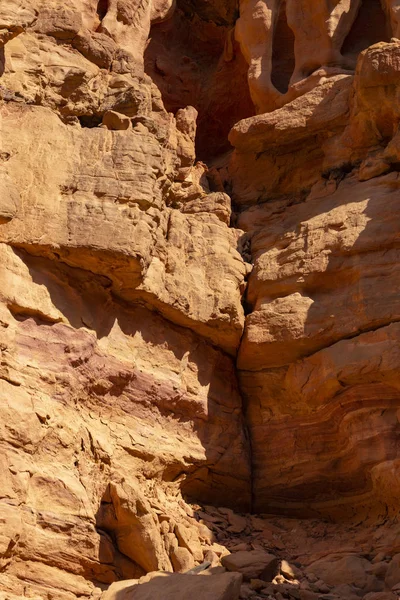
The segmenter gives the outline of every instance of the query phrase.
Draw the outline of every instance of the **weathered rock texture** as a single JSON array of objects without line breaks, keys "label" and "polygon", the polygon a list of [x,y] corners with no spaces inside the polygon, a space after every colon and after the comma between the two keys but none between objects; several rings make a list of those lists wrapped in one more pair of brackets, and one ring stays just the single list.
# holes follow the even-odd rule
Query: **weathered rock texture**
[{"label": "weathered rock texture", "polygon": [[238,359],[242,388],[247,404],[247,419],[251,429],[255,508],[312,515],[371,517],[397,514],[396,472],[399,466],[399,381],[397,377],[397,336],[400,308],[396,282],[399,258],[397,239],[398,186],[397,129],[399,121],[396,103],[399,43],[378,43],[361,54],[354,77],[337,74],[281,109],[237,124],[230,135],[236,149],[230,165],[235,201],[243,205],[237,224],[245,231],[254,264],[246,296],[249,311]]},{"label": "weathered rock texture", "polygon": [[[298,579],[295,566],[280,561],[301,556],[301,539],[289,556],[273,536],[281,526],[223,509],[204,508],[203,503],[239,510],[376,523],[398,517],[400,450],[400,331],[398,209],[400,150],[400,51],[398,1],[338,0],[316,4],[310,0],[98,0],[7,0],[0,4],[0,593],[2,599],[67,600],[105,598],[203,597],[218,600],[254,597],[290,597],[290,585],[298,586],[298,598],[391,597],[400,583],[397,532],[386,546],[375,536],[376,549],[364,544],[362,534],[345,542],[363,545],[326,561],[327,548],[299,561],[314,589]],[[244,553],[222,562],[251,580],[241,586],[241,575],[226,575],[220,563],[226,546]],[[185,574],[205,562],[214,576]],[[328,531],[316,524],[317,538]],[[261,545],[253,532],[265,532]]]},{"label": "weathered rock texture", "polygon": [[[1,315],[0,367],[2,472],[0,510],[2,527],[0,588],[21,595],[25,593],[49,594],[61,599],[91,596],[95,586],[161,569],[172,570],[171,558],[181,545],[167,513],[181,514],[164,500],[166,491],[174,503],[181,487],[188,496],[250,508],[250,463],[234,361],[242,334],[244,315],[241,300],[247,268],[237,249],[238,233],[230,228],[230,198],[212,182],[204,165],[193,167],[197,111],[192,107],[180,109],[175,116],[165,111],[160,94],[143,69],[143,54],[151,23],[168,16],[173,3],[92,2],[69,4],[15,2],[1,8],[1,28],[4,47],[1,117],[0,277]],[[201,562],[204,554],[197,533],[196,549],[194,561]]]}]

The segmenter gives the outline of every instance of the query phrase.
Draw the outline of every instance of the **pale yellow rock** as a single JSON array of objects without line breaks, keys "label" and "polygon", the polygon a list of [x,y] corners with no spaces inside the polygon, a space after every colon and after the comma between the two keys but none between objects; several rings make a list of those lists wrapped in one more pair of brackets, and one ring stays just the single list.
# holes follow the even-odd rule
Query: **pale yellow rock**
[{"label": "pale yellow rock", "polygon": [[125,483],[121,485],[110,484],[109,489],[110,502],[107,497],[97,517],[97,524],[103,529],[112,532],[115,537],[118,548],[122,553],[138,564],[147,572],[162,570],[171,571],[171,564],[163,546],[160,534],[153,517],[150,506],[138,488]]},{"label": "pale yellow rock", "polygon": [[[380,2],[339,0],[314,7],[311,0],[242,0],[239,9],[234,1],[196,2],[164,0],[50,0],[0,1],[0,439],[0,596],[5,600],[98,600],[104,598],[238,599],[241,575],[225,573],[219,557],[248,575],[273,580],[273,584],[254,583],[262,593],[313,600],[319,592],[349,599],[372,593],[395,584],[400,462],[398,446],[400,341],[398,299],[399,42],[382,30],[398,35],[398,1]],[[213,564],[200,575],[171,575],[206,560]],[[279,513],[282,518],[244,515],[247,511]],[[248,83],[257,111],[276,110],[255,116],[247,90]],[[384,553],[374,566],[364,559],[379,552]],[[311,522],[284,518],[297,515],[312,517]],[[225,136],[237,119],[230,136],[233,153]]]},{"label": "pale yellow rock", "polygon": [[27,2],[20,0],[10,0],[10,2],[5,3],[3,2],[0,8],[0,46],[2,46],[21,33],[30,25],[34,24],[37,16],[37,13],[35,5],[37,3],[33,0]]},{"label": "pale yellow rock", "polygon": [[6,173],[0,170],[1,179],[0,180],[0,223],[8,221],[16,216],[20,203],[20,196],[18,190],[15,185]]},{"label": "pale yellow rock", "polygon": [[178,524],[175,528],[175,534],[178,540],[179,545],[187,549],[193,556],[194,560],[201,562],[203,559],[203,553],[200,542],[198,534],[196,529],[188,527],[182,524]]},{"label": "pale yellow rock", "polygon": [[110,130],[128,130],[131,124],[130,118],[126,116],[116,112],[116,111],[109,110],[104,113],[102,121],[102,124]]},{"label": "pale yellow rock", "polygon": [[104,600],[116,600],[122,598],[123,600],[127,600],[132,595],[134,587],[138,586],[139,580],[128,580],[126,581],[118,582],[114,583],[102,594],[101,599]]},{"label": "pale yellow rock", "polygon": [[183,573],[191,569],[195,566],[195,562],[193,557],[187,548],[182,547],[178,547],[173,549],[170,555],[171,560],[173,567],[174,572]]},{"label": "pale yellow rock", "polygon": [[[142,300],[152,305],[178,324],[197,329],[200,323],[201,333],[232,354],[239,342],[243,324],[243,312],[240,289],[245,275],[244,263],[235,248],[237,236],[215,217],[209,218],[208,213],[186,216],[171,209],[163,210],[162,186],[168,173],[169,149],[162,146],[153,134],[141,125],[126,133],[95,129],[72,128],[62,124],[56,116],[42,108],[34,107],[21,111],[11,107],[6,109],[3,120],[3,148],[15,157],[7,162],[7,171],[23,192],[21,196],[24,218],[4,229],[0,239],[31,247],[36,254],[49,255],[50,248],[58,249],[70,266],[86,268],[111,278],[117,296],[130,301]],[[42,141],[36,140],[37,151],[45,154],[39,169],[34,156],[29,150],[34,130],[40,125],[43,130]],[[14,118],[18,120],[24,132],[17,141],[13,136]],[[106,258],[111,252],[114,256],[113,264],[108,269]],[[52,139],[52,153],[46,154],[47,139]],[[103,151],[104,145],[110,148],[112,159]],[[33,188],[31,180],[35,172],[38,179]],[[143,153],[143,147],[148,148],[148,155]],[[55,162],[61,167],[54,169]],[[18,148],[18,161],[15,154]]]}]

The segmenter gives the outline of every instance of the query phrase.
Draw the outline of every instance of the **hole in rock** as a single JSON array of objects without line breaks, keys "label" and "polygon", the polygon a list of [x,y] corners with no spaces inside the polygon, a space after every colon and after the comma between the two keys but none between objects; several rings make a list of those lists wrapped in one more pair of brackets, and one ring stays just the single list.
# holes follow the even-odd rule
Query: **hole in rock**
[{"label": "hole in rock", "polygon": [[393,162],[395,163],[391,163],[391,169],[392,171],[396,171],[399,172],[400,170],[400,162]]},{"label": "hole in rock", "polygon": [[280,7],[280,11],[275,29],[273,41],[272,70],[272,75],[271,77],[273,85],[282,93],[286,93],[288,90],[290,79],[293,73],[295,65],[294,44],[294,35],[287,22],[286,11],[286,1],[283,0]]},{"label": "hole in rock", "polygon": [[234,22],[227,26],[216,26],[214,22],[202,19],[197,16],[195,20],[178,8],[171,19],[162,23],[153,24],[145,56],[145,70],[159,88],[166,110],[175,113],[179,109],[191,105],[198,110],[196,146],[197,159],[207,161],[229,150],[228,134],[232,126],[241,119],[254,115],[254,108],[250,98],[247,80],[248,67],[233,34]]},{"label": "hole in rock", "polygon": [[100,125],[102,121],[102,117],[97,115],[86,115],[78,117],[81,127],[90,128],[94,128]]},{"label": "hole in rock", "polygon": [[100,22],[103,20],[106,15],[108,11],[108,0],[99,0],[98,2],[96,11]]},{"label": "hole in rock", "polygon": [[377,42],[390,40],[389,25],[384,11],[381,4],[380,0],[363,0],[357,17],[352,27],[343,44],[341,51],[343,55],[355,61],[360,52]]}]

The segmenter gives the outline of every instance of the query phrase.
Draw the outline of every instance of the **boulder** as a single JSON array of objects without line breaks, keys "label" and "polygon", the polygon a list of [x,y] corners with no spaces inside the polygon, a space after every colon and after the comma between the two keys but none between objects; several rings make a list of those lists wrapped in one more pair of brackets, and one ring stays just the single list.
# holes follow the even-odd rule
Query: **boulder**
[{"label": "boulder", "polygon": [[257,579],[261,579],[265,581],[272,581],[279,571],[279,559],[273,555],[260,550],[254,550],[252,551],[241,551],[225,556],[221,559],[222,565],[229,571],[238,572],[243,574],[245,580]]},{"label": "boulder", "polygon": [[234,573],[228,573],[206,577],[195,575],[176,574],[167,576],[162,573],[154,574],[150,581],[143,583],[139,583],[135,580],[120,582],[111,585],[109,589],[101,596],[101,600],[192,600],[196,598],[203,600],[239,600],[240,589],[242,581],[241,575]]},{"label": "boulder", "polygon": [[130,485],[125,482],[121,484],[110,484],[103,497],[103,501],[97,516],[97,523],[99,527],[113,534],[116,540],[118,548],[122,553],[138,564],[146,571],[155,571],[159,569],[171,570],[171,564],[165,551],[159,531],[154,520],[150,505],[141,492],[138,486]]},{"label": "boulder", "polygon": [[170,556],[173,567],[175,572],[183,573],[191,569],[195,566],[195,563],[192,555],[187,548],[179,547],[172,550]]},{"label": "boulder", "polygon": [[104,114],[102,121],[102,125],[106,126],[110,130],[127,130],[131,126],[131,122],[129,117],[125,115],[112,110],[107,110]]},{"label": "boulder", "polygon": [[296,566],[291,564],[287,561],[286,560],[282,560],[280,566],[280,572],[285,578],[289,580],[293,580],[298,578],[302,575],[300,571]]},{"label": "boulder", "polygon": [[363,589],[375,579],[374,576],[368,575],[368,571],[370,567],[370,562],[362,557],[351,555],[337,558],[336,556],[327,557],[314,563],[307,569],[307,573],[313,573],[329,586],[335,586],[347,584]]}]

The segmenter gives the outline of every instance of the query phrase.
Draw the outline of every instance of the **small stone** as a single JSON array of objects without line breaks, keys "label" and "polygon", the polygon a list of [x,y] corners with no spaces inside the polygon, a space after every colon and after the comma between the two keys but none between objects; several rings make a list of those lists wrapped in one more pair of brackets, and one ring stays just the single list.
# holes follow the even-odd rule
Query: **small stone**
[{"label": "small stone", "polygon": [[233,515],[229,515],[228,518],[230,525],[231,526],[227,529],[231,532],[234,533],[240,533],[244,531],[247,526],[247,520],[243,517],[240,516],[233,513],[231,514]]},{"label": "small stone", "polygon": [[213,540],[213,534],[211,530],[204,524],[196,522],[196,527],[197,527],[200,540],[208,544],[212,544]]},{"label": "small stone", "polygon": [[256,592],[252,589],[250,585],[246,584],[241,585],[240,594],[240,599],[242,600],[246,600],[256,595]]},{"label": "small stone", "polygon": [[293,565],[289,564],[286,560],[281,560],[280,571],[281,573],[286,579],[293,580],[300,577],[301,573],[299,569]]},{"label": "small stone", "polygon": [[170,555],[172,551],[178,547],[178,541],[174,533],[168,533],[163,536],[163,538],[165,547],[168,554]]},{"label": "small stone", "polygon": [[368,569],[368,573],[370,573],[375,576],[379,578],[384,579],[388,570],[389,566],[387,562],[381,561],[382,562],[377,562],[372,564],[370,568]]},{"label": "small stone", "polygon": [[245,543],[240,543],[230,547],[231,552],[246,551],[248,550],[248,545]]},{"label": "small stone", "polygon": [[373,564],[378,563],[385,560],[385,556],[386,556],[384,552],[379,552],[371,561]]},{"label": "small stone", "polygon": [[161,534],[166,535],[168,532],[169,534],[169,525],[167,521],[164,521],[160,523],[160,530]]},{"label": "small stone", "polygon": [[252,590],[258,591],[264,588],[265,588],[265,581],[258,579],[251,579],[250,582],[250,586]]},{"label": "small stone", "polygon": [[315,584],[316,587],[320,592],[325,593],[329,593],[330,589],[328,585],[323,581],[322,580],[318,580]]},{"label": "small stone", "polygon": [[221,566],[220,565],[220,559],[216,553],[212,550],[211,549],[206,552],[204,557],[205,561],[209,561],[211,563],[211,567]]},{"label": "small stone", "polygon": [[224,546],[220,544],[216,543],[213,543],[210,549],[214,551],[216,554],[218,556],[222,558],[222,557],[227,556],[231,554],[229,550]]},{"label": "small stone", "polygon": [[400,592],[400,583],[396,584],[394,587],[393,585],[392,591],[398,593]]}]

